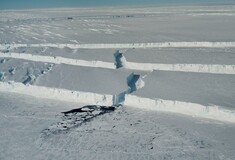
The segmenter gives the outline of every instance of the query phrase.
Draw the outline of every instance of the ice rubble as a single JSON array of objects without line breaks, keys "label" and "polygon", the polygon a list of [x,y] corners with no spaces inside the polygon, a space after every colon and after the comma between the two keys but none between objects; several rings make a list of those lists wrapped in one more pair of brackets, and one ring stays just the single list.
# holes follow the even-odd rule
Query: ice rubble
[{"label": "ice rubble", "polygon": [[132,73],[128,78],[127,76],[127,83],[129,88],[127,93],[131,93],[140,89],[144,87],[145,85],[145,83],[140,76],[140,75]]}]

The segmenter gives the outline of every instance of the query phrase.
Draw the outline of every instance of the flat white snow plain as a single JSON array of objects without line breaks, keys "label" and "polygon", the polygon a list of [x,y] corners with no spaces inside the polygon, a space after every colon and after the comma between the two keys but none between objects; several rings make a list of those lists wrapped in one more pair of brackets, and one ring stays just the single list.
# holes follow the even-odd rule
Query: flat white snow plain
[{"label": "flat white snow plain", "polygon": [[101,8],[74,8],[19,10],[0,10],[0,155],[0,159],[6,160],[15,159],[117,159],[194,159],[208,159],[229,160],[235,159],[235,142],[234,137],[235,131],[235,6],[187,6],[165,7]]}]

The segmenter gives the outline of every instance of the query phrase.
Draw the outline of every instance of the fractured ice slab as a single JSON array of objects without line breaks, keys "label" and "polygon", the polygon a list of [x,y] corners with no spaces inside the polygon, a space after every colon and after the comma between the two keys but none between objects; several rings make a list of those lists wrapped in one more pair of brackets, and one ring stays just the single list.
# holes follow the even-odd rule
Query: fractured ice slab
[{"label": "fractured ice slab", "polygon": [[235,88],[235,76],[233,75],[208,74],[204,73],[191,73],[177,72],[159,71],[155,71],[150,74],[144,79],[145,83],[145,87],[133,93],[135,95],[142,97],[147,97],[153,99],[160,99],[181,101],[186,102],[190,102],[205,105],[215,105],[229,107],[234,109],[235,99],[234,100],[235,94],[235,90],[232,88]]}]

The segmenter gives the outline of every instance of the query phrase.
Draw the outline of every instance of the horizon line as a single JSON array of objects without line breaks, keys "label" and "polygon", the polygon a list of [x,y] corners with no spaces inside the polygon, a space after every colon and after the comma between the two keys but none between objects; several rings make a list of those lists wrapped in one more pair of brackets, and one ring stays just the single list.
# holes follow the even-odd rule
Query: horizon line
[{"label": "horizon line", "polygon": [[0,11],[8,11],[33,10],[39,10],[58,9],[75,9],[79,8],[82,9],[93,8],[91,9],[98,8],[114,8],[125,7],[125,8],[129,7],[134,8],[157,7],[178,7],[183,6],[181,7],[199,6],[224,6],[235,5],[235,2],[188,2],[189,3],[185,2],[181,3],[165,3],[155,4],[157,3],[151,4],[128,4],[110,5],[89,5],[73,6],[67,5],[69,6],[63,6],[43,7],[30,7],[26,8],[20,7],[13,7],[1,8],[0,6]]}]

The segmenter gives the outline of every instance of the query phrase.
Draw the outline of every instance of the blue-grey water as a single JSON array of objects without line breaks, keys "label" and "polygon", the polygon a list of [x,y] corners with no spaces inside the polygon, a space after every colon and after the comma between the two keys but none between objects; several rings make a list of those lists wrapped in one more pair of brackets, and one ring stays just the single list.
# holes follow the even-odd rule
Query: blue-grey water
[{"label": "blue-grey water", "polygon": [[85,7],[92,6],[90,7],[99,6],[113,6],[134,5],[166,5],[191,4],[226,4],[235,3],[235,0],[0,0],[0,9],[18,9],[39,8],[45,8],[66,7]]}]

